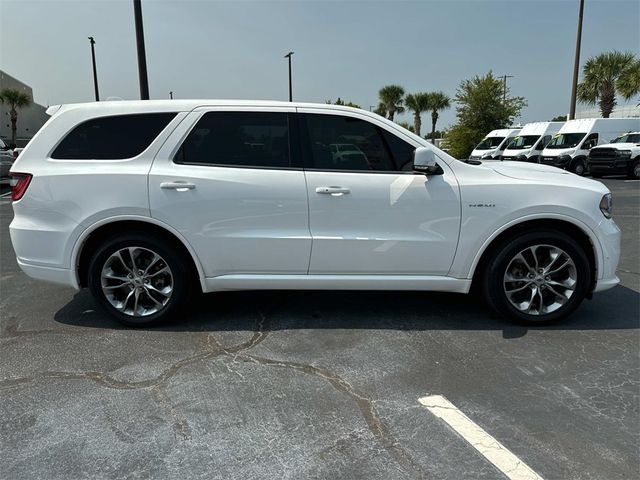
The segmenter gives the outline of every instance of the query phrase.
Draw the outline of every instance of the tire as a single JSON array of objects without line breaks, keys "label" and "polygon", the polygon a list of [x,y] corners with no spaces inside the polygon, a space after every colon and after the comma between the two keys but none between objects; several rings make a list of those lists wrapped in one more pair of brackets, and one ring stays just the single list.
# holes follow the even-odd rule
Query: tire
[{"label": "tire", "polygon": [[[504,242],[494,253],[490,259],[481,277],[484,297],[497,312],[517,323],[533,325],[548,324],[561,320],[571,314],[580,304],[588,292],[591,284],[591,270],[588,257],[582,246],[568,235],[558,231],[545,229],[525,232]],[[540,267],[549,271],[550,275],[536,271],[534,278],[530,278],[531,270],[527,268],[526,260],[532,266],[536,265],[532,262],[534,250],[537,255]],[[560,268],[568,258],[571,262]],[[523,262],[518,258],[524,251]],[[558,251],[562,253],[550,261]],[[566,296],[564,300],[555,293]]]},{"label": "tire", "polygon": [[587,174],[587,168],[584,160],[580,159],[574,161],[570,168],[571,172],[581,176],[585,175],[586,172]]},{"label": "tire", "polygon": [[[171,320],[186,304],[191,290],[191,274],[188,266],[190,259],[186,258],[170,243],[162,239],[140,232],[132,232],[126,234],[110,237],[97,247],[90,261],[88,276],[88,285],[92,294],[102,308],[124,325],[138,327],[154,325]],[[131,259],[134,259],[137,269],[132,269]],[[144,270],[148,270],[145,275],[140,275]]]},{"label": "tire", "polygon": [[632,165],[628,175],[628,178],[633,179],[640,179],[640,159],[635,159]]}]

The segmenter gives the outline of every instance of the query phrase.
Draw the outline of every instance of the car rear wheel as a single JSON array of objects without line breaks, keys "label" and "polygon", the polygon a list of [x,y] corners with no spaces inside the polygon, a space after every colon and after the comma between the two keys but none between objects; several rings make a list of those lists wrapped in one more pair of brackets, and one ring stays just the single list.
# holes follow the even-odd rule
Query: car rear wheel
[{"label": "car rear wheel", "polygon": [[580,304],[588,292],[591,280],[591,271],[588,258],[582,246],[571,237],[558,231],[545,230],[543,231],[531,231],[507,242],[493,255],[486,268],[483,283],[485,297],[493,308],[510,319],[527,324],[542,324],[557,321],[572,313]]},{"label": "car rear wheel", "polygon": [[91,260],[89,267],[89,289],[100,305],[123,324],[131,326],[146,326],[159,323],[170,319],[185,305],[189,290],[189,281],[188,260],[183,258],[171,245],[161,239],[151,237],[143,233],[133,233],[109,238],[98,247]]}]

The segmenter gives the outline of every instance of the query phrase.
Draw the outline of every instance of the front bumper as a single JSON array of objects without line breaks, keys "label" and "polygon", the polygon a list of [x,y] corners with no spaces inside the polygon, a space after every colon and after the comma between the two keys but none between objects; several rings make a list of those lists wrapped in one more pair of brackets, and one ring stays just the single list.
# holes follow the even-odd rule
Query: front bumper
[{"label": "front bumper", "polygon": [[604,175],[609,174],[620,174],[629,172],[633,163],[631,159],[617,159],[613,161],[601,161],[588,159],[588,167],[590,172]]},{"label": "front bumper", "polygon": [[596,232],[602,249],[602,256],[600,264],[601,269],[598,273],[598,278],[593,292],[600,292],[615,287],[620,281],[616,274],[621,252],[621,231],[615,222],[611,219],[605,219],[599,224]]}]

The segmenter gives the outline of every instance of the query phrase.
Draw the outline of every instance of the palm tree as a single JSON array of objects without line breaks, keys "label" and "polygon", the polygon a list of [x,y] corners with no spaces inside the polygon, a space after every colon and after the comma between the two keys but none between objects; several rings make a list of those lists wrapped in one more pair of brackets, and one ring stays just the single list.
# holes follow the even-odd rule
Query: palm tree
[{"label": "palm tree", "polygon": [[433,143],[435,144],[435,138],[436,126],[440,111],[445,109],[450,108],[450,98],[444,93],[440,91],[427,93],[427,106],[426,110],[431,111],[432,124],[432,128],[431,137]]},{"label": "palm tree", "polygon": [[18,90],[5,88],[0,93],[0,103],[7,103],[10,107],[10,113],[12,136],[12,143],[14,146],[16,141],[17,119],[18,115],[16,109],[28,106],[31,102],[30,96]]},{"label": "palm tree", "polygon": [[583,68],[583,80],[578,86],[578,99],[582,102],[588,104],[598,104],[603,118],[608,118],[617,103],[616,99],[617,95],[627,100],[640,93],[640,87],[638,77],[639,61],[632,52],[625,52],[613,51],[603,53],[588,59]]},{"label": "palm tree", "polygon": [[373,110],[373,112],[381,116],[385,117],[387,116],[387,112],[386,107],[383,103],[379,103],[377,107]]},{"label": "palm tree", "polygon": [[623,98],[630,98],[637,95],[640,95],[640,58],[637,58],[628,69],[625,70],[618,80],[617,85],[618,90]]},{"label": "palm tree", "polygon": [[379,92],[380,103],[384,105],[389,120],[393,120],[396,113],[402,113],[404,110],[403,103],[403,99],[405,92],[401,86],[397,85],[389,85],[382,88]]},{"label": "palm tree", "polygon": [[421,114],[426,111],[430,108],[429,103],[429,94],[425,93],[417,93],[415,94],[407,94],[404,101],[406,107],[413,112],[414,116],[414,125],[413,132],[420,136],[421,126]]}]

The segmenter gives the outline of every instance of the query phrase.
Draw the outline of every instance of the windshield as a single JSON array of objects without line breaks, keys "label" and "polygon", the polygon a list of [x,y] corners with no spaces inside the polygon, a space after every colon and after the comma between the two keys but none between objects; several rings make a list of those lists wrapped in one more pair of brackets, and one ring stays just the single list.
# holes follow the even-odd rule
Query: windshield
[{"label": "windshield", "polygon": [[486,150],[498,147],[505,137],[487,137],[474,149],[479,150]]},{"label": "windshield", "polygon": [[533,147],[536,142],[540,137],[539,135],[527,135],[523,136],[518,136],[513,138],[507,147],[507,149],[514,149],[514,150],[530,148]]},{"label": "windshield", "polygon": [[585,137],[586,133],[567,133],[563,134],[556,134],[546,148],[552,149],[567,148],[572,148],[577,146],[581,141]]},{"label": "windshield", "polygon": [[640,133],[627,133],[611,141],[611,143],[640,143]]}]

